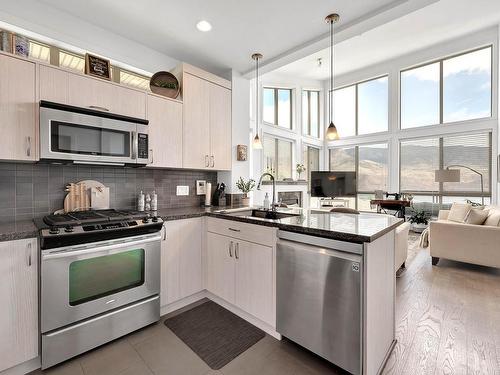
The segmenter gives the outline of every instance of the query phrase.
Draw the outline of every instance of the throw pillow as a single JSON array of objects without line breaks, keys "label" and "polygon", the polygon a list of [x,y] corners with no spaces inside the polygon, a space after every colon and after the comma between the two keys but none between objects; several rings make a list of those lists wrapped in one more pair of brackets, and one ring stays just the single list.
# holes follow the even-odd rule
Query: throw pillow
[{"label": "throw pillow", "polygon": [[447,220],[462,223],[464,222],[471,209],[472,205],[468,203],[453,203],[451,208]]},{"label": "throw pillow", "polygon": [[478,225],[482,225],[484,223],[488,216],[489,212],[482,209],[477,209],[473,208],[475,209],[471,209],[469,213],[465,222],[468,224]]},{"label": "throw pillow", "polygon": [[489,214],[484,223],[485,226],[495,226],[493,227],[499,226],[500,222],[500,211],[492,209],[490,211],[489,209]]}]

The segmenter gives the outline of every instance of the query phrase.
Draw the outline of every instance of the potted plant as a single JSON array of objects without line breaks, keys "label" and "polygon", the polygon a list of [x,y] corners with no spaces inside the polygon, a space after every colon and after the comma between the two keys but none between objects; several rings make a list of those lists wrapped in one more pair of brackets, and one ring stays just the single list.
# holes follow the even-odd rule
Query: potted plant
[{"label": "potted plant", "polygon": [[411,229],[415,232],[420,233],[427,227],[429,220],[428,216],[425,212],[424,210],[415,210],[413,214],[410,216],[409,221],[412,225]]},{"label": "potted plant", "polygon": [[247,180],[247,181],[241,177],[240,177],[238,181],[236,183],[237,188],[243,193],[242,204],[245,206],[249,206],[250,200],[248,194],[251,190],[252,191],[255,186],[255,180],[251,179]]},{"label": "potted plant", "polygon": [[300,182],[301,178],[301,174],[305,171],[306,171],[306,169],[304,165],[302,164],[297,164],[296,167],[296,171],[298,175],[298,179]]}]

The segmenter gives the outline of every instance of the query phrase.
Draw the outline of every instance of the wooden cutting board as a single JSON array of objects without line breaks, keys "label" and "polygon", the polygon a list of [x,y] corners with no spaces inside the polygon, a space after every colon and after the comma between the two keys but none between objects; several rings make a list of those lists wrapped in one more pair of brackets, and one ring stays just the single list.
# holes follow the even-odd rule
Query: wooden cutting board
[{"label": "wooden cutting board", "polygon": [[[109,188],[104,186],[102,183],[92,180],[86,180],[76,183],[71,183],[65,187],[68,193],[65,198],[64,203],[64,211],[68,212],[86,210],[93,208],[98,209],[104,209],[109,208]],[[94,203],[91,199],[93,191],[94,193]]]}]

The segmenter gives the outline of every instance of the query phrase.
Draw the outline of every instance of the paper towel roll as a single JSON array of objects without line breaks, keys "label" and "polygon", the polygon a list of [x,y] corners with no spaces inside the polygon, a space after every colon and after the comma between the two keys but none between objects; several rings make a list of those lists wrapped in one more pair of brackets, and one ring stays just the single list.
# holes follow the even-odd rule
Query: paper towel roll
[{"label": "paper towel roll", "polygon": [[206,187],[205,202],[205,206],[211,206],[211,192],[212,184],[208,182],[207,184],[206,182]]}]

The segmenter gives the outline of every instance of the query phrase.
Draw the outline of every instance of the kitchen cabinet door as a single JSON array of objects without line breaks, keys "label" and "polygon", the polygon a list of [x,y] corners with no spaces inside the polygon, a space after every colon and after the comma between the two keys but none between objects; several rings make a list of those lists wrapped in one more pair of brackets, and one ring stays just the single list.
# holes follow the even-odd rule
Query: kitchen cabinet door
[{"label": "kitchen cabinet door", "polygon": [[207,288],[210,292],[227,301],[234,304],[235,294],[235,273],[234,250],[232,247],[235,243],[234,239],[209,232],[207,236]]},{"label": "kitchen cabinet door", "polygon": [[0,309],[0,371],[22,363],[38,356],[38,284],[37,267],[38,263],[36,239],[25,239],[16,241],[0,242],[0,272],[2,279],[0,286],[0,298],[2,302]]},{"label": "kitchen cabinet door", "polygon": [[169,221],[164,224],[162,246],[161,269],[161,288],[160,297],[162,306],[167,305],[196,293],[203,289],[202,284],[202,218],[193,218],[191,219]]},{"label": "kitchen cabinet door", "polygon": [[68,89],[69,73],[60,69],[55,68],[43,65],[40,65],[40,76],[39,81],[40,95],[40,99],[63,104],[68,104]]},{"label": "kitchen cabinet door", "polygon": [[273,248],[244,241],[239,241],[235,250],[236,277],[235,304],[243,310],[251,314],[274,327],[275,323],[273,309]]},{"label": "kitchen cabinet door", "polygon": [[231,138],[231,90],[215,84],[210,83],[210,95],[209,99],[210,109],[210,142],[211,154],[210,167],[217,170],[231,170],[231,165],[232,145]]},{"label": "kitchen cabinet door", "polygon": [[116,85],[112,85],[112,90],[111,105],[112,112],[122,115],[142,119],[146,119],[146,93],[129,88]]},{"label": "kitchen cabinet door", "polygon": [[182,168],[182,103],[160,98],[152,95],[148,95],[147,116],[149,124],[150,159],[151,163],[147,166],[156,167],[163,167]]},{"label": "kitchen cabinet door", "polygon": [[7,160],[32,161],[36,160],[36,91],[35,63],[4,55],[0,55],[0,131],[1,135],[0,148],[0,159]]},{"label": "kitchen cabinet door", "polygon": [[209,118],[210,114],[209,107],[210,83],[186,72],[183,77],[183,168],[204,169],[209,168],[210,158],[210,133]]}]

